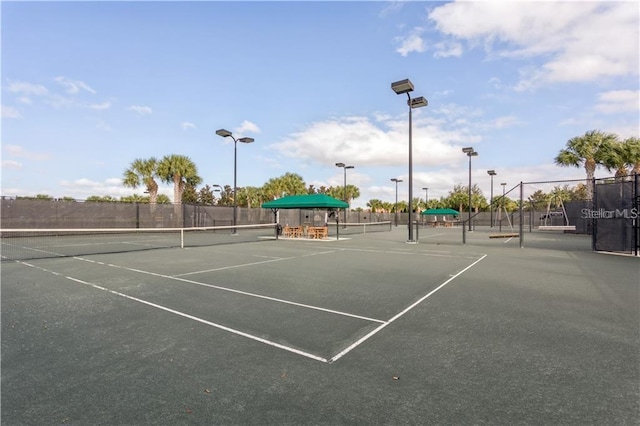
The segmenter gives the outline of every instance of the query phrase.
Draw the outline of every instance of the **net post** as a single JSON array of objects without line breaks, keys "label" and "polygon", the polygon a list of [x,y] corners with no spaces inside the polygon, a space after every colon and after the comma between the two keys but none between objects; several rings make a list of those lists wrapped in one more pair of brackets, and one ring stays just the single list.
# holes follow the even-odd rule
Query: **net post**
[{"label": "net post", "polygon": [[180,228],[180,248],[184,249],[184,228]]}]

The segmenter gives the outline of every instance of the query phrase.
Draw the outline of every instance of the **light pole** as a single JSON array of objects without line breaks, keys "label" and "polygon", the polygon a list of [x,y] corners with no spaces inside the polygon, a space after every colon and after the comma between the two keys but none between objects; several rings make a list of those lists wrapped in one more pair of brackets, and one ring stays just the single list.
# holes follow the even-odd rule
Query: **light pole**
[{"label": "light pole", "polygon": [[231,137],[234,141],[234,188],[233,197],[234,201],[233,210],[233,229],[232,234],[237,234],[237,229],[235,228],[237,219],[237,142],[246,143],[250,143],[254,142],[254,139],[249,137],[245,137],[237,139],[234,137],[230,131],[223,129],[216,130],[216,134],[222,137]]},{"label": "light pole", "polygon": [[490,225],[491,229],[494,225],[493,224],[493,177],[498,174],[493,170],[489,170],[486,172],[490,175],[491,179],[491,185],[490,206]]},{"label": "light pole", "polygon": [[389,179],[396,184],[395,201],[395,209],[394,207],[395,215],[395,225],[397,228],[398,224],[397,214],[398,194],[398,184],[399,182],[403,182],[403,180],[395,178]]},{"label": "light pole", "polygon": [[469,204],[468,223],[468,229],[471,233],[472,229],[471,222],[472,206],[471,173],[471,156],[476,156],[479,154],[471,147],[462,148],[462,152],[466,154],[469,158],[469,185],[468,190]]},{"label": "light pole", "polygon": [[412,109],[427,106],[428,102],[423,96],[412,99],[409,93],[413,91],[414,87],[412,83],[408,78],[391,84],[392,90],[398,95],[406,93],[408,98],[407,103],[409,107],[409,159],[408,178],[409,196],[408,220],[409,224],[408,239],[408,243],[414,243],[412,217],[412,186],[413,182],[412,169]]},{"label": "light pole", "polygon": [[430,188],[426,187],[421,188],[426,191],[425,196],[425,209],[428,209],[428,189]]},{"label": "light pole", "polygon": [[[345,165],[345,163],[340,162],[335,164],[338,167],[340,167],[344,169],[344,196],[343,200],[348,203],[347,198],[346,170],[348,169],[352,169],[356,166],[349,166]],[[347,209],[345,209],[344,212],[344,225],[346,228],[347,216]]]}]

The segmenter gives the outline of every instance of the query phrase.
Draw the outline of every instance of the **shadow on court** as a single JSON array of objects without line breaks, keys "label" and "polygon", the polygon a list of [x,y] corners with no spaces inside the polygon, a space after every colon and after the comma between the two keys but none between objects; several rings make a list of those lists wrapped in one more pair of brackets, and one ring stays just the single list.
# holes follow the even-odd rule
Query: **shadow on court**
[{"label": "shadow on court", "polygon": [[183,249],[179,248],[2,263],[2,424],[478,424],[567,424],[636,423],[639,418],[640,359],[640,263],[637,258],[596,254],[576,235],[531,235],[522,249],[516,240],[490,239],[485,231],[472,232],[463,246],[459,229],[420,229],[420,244],[406,244],[406,227],[390,231],[348,236],[339,241],[266,241]]}]

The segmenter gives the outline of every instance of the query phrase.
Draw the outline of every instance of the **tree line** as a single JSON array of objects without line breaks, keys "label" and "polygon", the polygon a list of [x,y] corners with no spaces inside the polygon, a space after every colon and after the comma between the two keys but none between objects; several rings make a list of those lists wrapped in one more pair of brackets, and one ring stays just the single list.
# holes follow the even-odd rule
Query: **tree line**
[{"label": "tree line", "polygon": [[[90,196],[84,201],[115,201],[157,204],[171,203],[167,196],[158,193],[158,181],[174,185],[174,204],[189,203],[194,204],[232,206],[237,201],[238,207],[259,208],[262,203],[288,195],[323,193],[350,203],[361,195],[359,188],[353,185],[331,187],[307,185],[302,177],[294,172],[270,179],[261,187],[247,186],[238,188],[236,195],[230,185],[207,184],[198,190],[197,186],[203,182],[194,163],[188,156],[172,154],[161,158],[135,159],[124,172],[122,183],[126,188],[144,188],[145,195],[133,195],[116,199],[110,196]],[[568,201],[574,199],[590,199],[593,192],[592,181],[597,167],[604,167],[610,172],[615,172],[615,180],[629,179],[632,174],[640,174],[640,138],[633,137],[622,140],[616,134],[593,130],[570,139],[554,159],[556,165],[571,167],[584,167],[586,174],[586,182],[575,187],[556,187],[548,193],[537,191],[526,202],[534,206],[547,203],[550,198]],[[447,196],[434,199],[413,198],[412,205],[414,211],[432,208],[451,208],[466,212],[470,207],[477,212],[488,209],[490,203],[476,184],[472,185],[470,201],[468,187],[457,183]],[[373,212],[408,212],[408,202],[404,200],[394,203],[371,198],[365,205]],[[494,198],[494,207],[497,199],[510,212],[518,207],[518,202],[499,196]],[[17,198],[53,199],[45,194],[39,194],[34,197],[19,197]],[[68,196],[60,200],[74,200]]]}]

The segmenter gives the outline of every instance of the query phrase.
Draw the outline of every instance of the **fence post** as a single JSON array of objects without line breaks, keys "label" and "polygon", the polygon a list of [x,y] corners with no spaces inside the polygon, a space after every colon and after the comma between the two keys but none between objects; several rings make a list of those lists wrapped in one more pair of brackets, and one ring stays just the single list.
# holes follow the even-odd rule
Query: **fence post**
[{"label": "fence post", "polygon": [[520,216],[519,221],[519,244],[520,248],[522,248],[524,243],[523,239],[524,235],[523,211],[524,207],[523,194],[523,183],[521,180],[520,185],[520,195],[519,216]]}]

